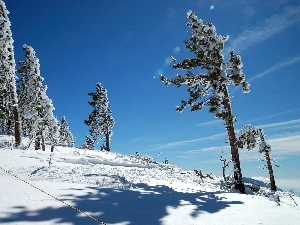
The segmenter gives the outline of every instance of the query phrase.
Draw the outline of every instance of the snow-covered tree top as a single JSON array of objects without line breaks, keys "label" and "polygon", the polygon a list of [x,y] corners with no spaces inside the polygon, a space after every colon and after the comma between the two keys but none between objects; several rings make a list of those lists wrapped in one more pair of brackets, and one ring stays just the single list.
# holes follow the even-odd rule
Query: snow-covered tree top
[{"label": "snow-covered tree top", "polygon": [[258,145],[259,147],[259,152],[261,153],[266,151],[270,152],[271,151],[271,147],[270,145],[266,143],[264,134],[263,129],[257,128],[249,124],[250,125],[246,125],[236,134],[236,138],[237,140],[236,144],[239,148],[243,148],[245,147],[249,150],[253,149],[254,148]]},{"label": "snow-covered tree top", "polygon": [[1,0],[0,1],[0,35],[1,33],[0,42],[0,53],[1,57],[0,66],[0,75],[9,74],[14,76],[15,74],[15,65],[16,67],[14,56],[13,40],[12,36],[11,29],[10,30],[11,23],[8,17],[9,12],[6,8],[5,3]]},{"label": "snow-covered tree top", "polygon": [[196,16],[194,12],[188,11],[187,16],[189,20],[187,26],[192,30],[189,32],[190,38],[184,42],[187,49],[188,49],[194,54],[193,58],[184,58],[180,63],[173,57],[171,57],[174,63],[173,68],[182,70],[186,73],[184,76],[179,74],[174,78],[170,79],[163,75],[160,76],[161,81],[167,84],[173,84],[179,87],[183,85],[187,85],[187,90],[190,96],[188,100],[180,102],[183,103],[175,109],[180,112],[187,106],[190,106],[192,111],[201,110],[205,104],[210,107],[209,111],[215,115],[215,117],[221,118],[227,121],[236,119],[231,117],[230,117],[224,108],[223,103],[224,98],[227,98],[228,103],[230,101],[227,86],[228,85],[242,86],[243,92],[249,92],[250,85],[245,81],[245,76],[242,69],[243,65],[240,56],[235,54],[233,50],[230,53],[228,62],[225,62],[222,53],[224,49],[224,43],[228,40],[229,36],[217,35],[215,26],[209,22],[204,22]]}]

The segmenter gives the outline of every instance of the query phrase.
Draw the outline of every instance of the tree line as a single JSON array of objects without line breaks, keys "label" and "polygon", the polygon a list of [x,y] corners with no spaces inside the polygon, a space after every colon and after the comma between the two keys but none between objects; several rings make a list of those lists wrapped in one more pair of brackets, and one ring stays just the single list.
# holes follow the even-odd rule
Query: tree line
[{"label": "tree line", "polygon": [[[52,100],[47,96],[47,85],[43,84],[44,79],[41,75],[40,68],[40,63],[33,48],[25,43],[22,47],[25,54],[25,60],[19,62],[17,67],[15,60],[12,33],[10,28],[11,24],[8,17],[8,12],[4,2],[0,0],[0,55],[1,59],[0,64],[0,134],[14,135],[14,143],[15,147],[20,147],[22,137],[28,137],[30,140],[28,148],[33,141],[35,150],[41,149],[45,150],[46,143],[51,145],[51,152],[56,145],[75,146],[73,134],[70,131],[68,123],[64,115],[59,123],[53,112],[54,108]],[[105,136],[105,145],[100,148],[110,151],[110,140],[114,123],[107,96],[107,92],[99,82],[96,86],[97,92],[88,94],[94,99],[89,104],[95,108],[89,116],[88,120],[84,121],[90,128],[90,135],[86,136],[86,140],[82,147],[90,149],[94,149],[94,145]],[[20,78],[16,80],[18,74]]]}]

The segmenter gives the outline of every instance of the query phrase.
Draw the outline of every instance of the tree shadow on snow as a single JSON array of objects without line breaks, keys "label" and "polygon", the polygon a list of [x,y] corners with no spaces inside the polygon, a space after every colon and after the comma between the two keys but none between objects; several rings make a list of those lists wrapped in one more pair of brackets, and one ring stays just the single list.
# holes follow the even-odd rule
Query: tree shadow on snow
[{"label": "tree shadow on snow", "polygon": [[[68,202],[73,202],[70,204],[77,208],[92,215],[108,224],[145,225],[149,225],[162,224],[162,218],[168,215],[167,208],[171,207],[175,208],[184,205],[194,205],[190,210],[190,216],[194,218],[201,217],[201,213],[215,213],[228,207],[234,204],[244,204],[240,201],[229,201],[223,198],[218,197],[216,192],[208,192],[186,193],[178,192],[167,186],[161,185],[153,186],[149,186],[145,184],[137,184],[134,189],[116,189],[92,187],[87,187],[83,192],[87,194],[78,196],[74,194],[59,196],[60,199],[65,200],[69,199]],[[33,211],[19,207],[20,212],[9,215],[9,216],[0,218],[0,223],[11,223],[19,221],[56,221],[51,224],[59,224],[63,223],[74,224],[83,224],[87,225],[97,224],[97,222],[91,219],[63,204],[58,208],[49,207]]]}]

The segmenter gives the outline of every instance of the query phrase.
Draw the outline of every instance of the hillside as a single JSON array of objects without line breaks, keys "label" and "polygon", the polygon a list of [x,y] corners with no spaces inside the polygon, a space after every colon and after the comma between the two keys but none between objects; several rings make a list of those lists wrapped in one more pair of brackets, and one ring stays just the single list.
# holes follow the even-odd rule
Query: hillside
[{"label": "hillside", "polygon": [[248,194],[243,195],[227,189],[222,185],[221,178],[215,176],[201,180],[193,171],[184,171],[174,165],[160,164],[150,157],[137,155],[131,156],[97,151],[81,150],[75,148],[57,147],[51,158],[51,164],[49,164],[50,152],[48,148],[46,152],[31,150],[10,149],[2,143],[5,137],[0,136],[0,180],[0,224],[12,224],[16,225],[35,224],[43,224],[47,225],[60,224],[68,225],[75,224],[99,224],[94,218],[112,225],[169,225],[228,224],[235,225],[261,224],[265,225],[284,224],[296,224],[300,219],[300,198],[284,191],[273,193],[268,189],[268,185],[255,179],[245,178],[245,182],[250,186],[262,186],[257,194],[247,188]]}]

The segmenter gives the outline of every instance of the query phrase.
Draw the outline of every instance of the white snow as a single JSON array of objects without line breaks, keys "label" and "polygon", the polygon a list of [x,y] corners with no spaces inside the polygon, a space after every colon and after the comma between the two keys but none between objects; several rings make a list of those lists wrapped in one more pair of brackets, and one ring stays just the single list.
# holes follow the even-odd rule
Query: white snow
[{"label": "white snow", "polygon": [[[261,224],[266,225],[283,224],[287,225],[297,224],[300,220],[300,197],[292,195],[288,192],[278,191],[273,194],[261,180],[248,178],[244,180],[247,185],[261,185],[261,190],[256,194],[247,189],[248,194],[240,194],[224,188],[219,177],[212,179],[207,178],[202,180],[191,171],[184,171],[173,165],[156,163],[151,157],[137,156],[128,156],[115,153],[109,153],[64,147],[56,147],[56,152],[52,154],[51,167],[49,168],[50,147],[43,151],[13,149],[7,148],[2,144],[0,150],[0,224],[22,225],[29,224],[49,225],[60,224],[68,225],[75,224],[99,224],[95,220],[75,210],[60,201],[62,201],[110,225],[200,225],[228,224],[235,225]],[[0,136],[0,143],[5,139],[10,139],[4,136]],[[280,202],[275,201],[279,198]],[[16,175],[19,179],[12,175]]]}]

